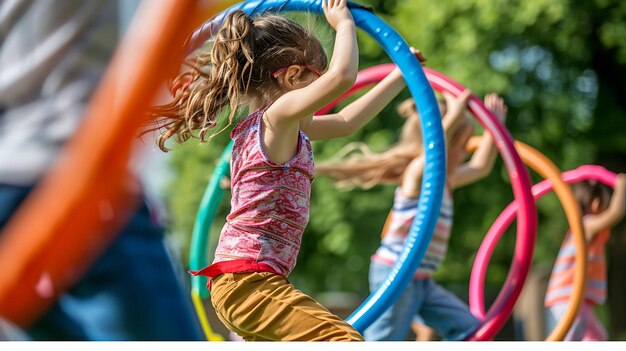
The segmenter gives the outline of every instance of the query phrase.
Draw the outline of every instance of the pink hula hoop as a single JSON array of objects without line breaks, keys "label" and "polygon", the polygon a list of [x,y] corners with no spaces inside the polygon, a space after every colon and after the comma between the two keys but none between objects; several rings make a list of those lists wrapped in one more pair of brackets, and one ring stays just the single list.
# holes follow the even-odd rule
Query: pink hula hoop
[{"label": "pink hula hoop", "polygon": [[[515,218],[517,207],[517,202],[513,201],[505,209],[494,222],[485,237],[477,253],[472,270],[470,281],[469,292],[470,309],[473,314],[480,318],[484,318],[485,314],[484,299],[484,285],[488,264],[497,244],[505,231]],[[603,183],[609,186],[614,187],[617,175],[601,166],[593,165],[584,165],[575,169],[562,173],[562,177],[563,181],[569,184],[579,182],[583,180],[595,180]],[[535,184],[532,188],[532,192],[535,200],[539,199],[553,189],[552,184],[548,179]]]},{"label": "pink hula hoop", "polygon": [[[481,100],[472,94],[468,102],[469,109],[481,124],[492,136],[508,171],[513,189],[514,197],[521,205],[519,209],[519,219],[517,223],[517,234],[514,257],[506,282],[497,298],[488,313],[481,316],[482,324],[467,340],[480,341],[491,340],[502,327],[511,314],[529,270],[531,263],[536,236],[537,222],[535,205],[530,188],[529,176],[525,166],[515,149],[512,138],[502,123],[486,108]],[[357,91],[381,81],[385,77],[397,66],[393,64],[382,64],[360,71],[354,87],[341,97],[321,110],[316,114],[326,114],[340,102]],[[447,92],[457,97],[465,88],[457,82],[434,70],[424,67],[426,75],[432,87],[439,92]]]}]

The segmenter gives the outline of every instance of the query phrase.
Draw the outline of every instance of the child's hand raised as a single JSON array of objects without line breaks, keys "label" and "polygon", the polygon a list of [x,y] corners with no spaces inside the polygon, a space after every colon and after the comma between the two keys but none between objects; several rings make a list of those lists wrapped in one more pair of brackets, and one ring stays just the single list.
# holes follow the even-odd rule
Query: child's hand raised
[{"label": "child's hand raised", "polygon": [[454,97],[452,94],[445,92],[443,93],[446,103],[446,112],[442,120],[444,131],[451,136],[457,128],[465,122],[466,118],[464,111],[467,105],[467,101],[471,95],[471,90],[465,89],[458,97]]},{"label": "child's hand raised", "polygon": [[423,55],[420,50],[413,48],[415,47],[410,47],[410,50],[413,54],[419,61],[423,65],[424,65],[423,63],[427,60]]},{"label": "child's hand raised", "polygon": [[354,26],[354,21],[352,16],[347,6],[347,0],[322,0],[322,8],[325,16],[330,26],[337,30],[340,23],[346,22],[350,23]]},{"label": "child's hand raised", "polygon": [[456,97],[449,93],[445,92],[443,94],[446,104],[447,114],[452,115],[462,114],[461,113],[467,106],[467,102],[471,94],[471,90],[467,89],[462,92]]},{"label": "child's hand raised", "polygon": [[503,99],[495,93],[491,93],[486,95],[484,99],[485,106],[502,122],[506,120],[508,108]]},{"label": "child's hand raised", "polygon": [[409,98],[401,103],[400,104],[397,108],[397,111],[399,115],[403,118],[408,118],[416,114],[416,106],[415,102],[413,98]]}]

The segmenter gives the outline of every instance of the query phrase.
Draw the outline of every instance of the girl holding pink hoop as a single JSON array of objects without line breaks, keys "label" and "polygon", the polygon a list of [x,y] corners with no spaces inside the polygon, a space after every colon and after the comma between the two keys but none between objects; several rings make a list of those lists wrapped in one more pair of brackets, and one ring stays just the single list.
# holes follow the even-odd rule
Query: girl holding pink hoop
[{"label": "girl holding pink hoop", "polygon": [[[585,181],[574,185],[574,194],[581,208],[583,215],[583,225],[588,245],[587,249],[588,267],[584,299],[577,316],[564,340],[569,341],[603,341],[608,340],[606,331],[593,312],[594,306],[603,304],[606,300],[606,261],[604,248],[610,236],[610,228],[617,224],[624,216],[626,209],[626,174],[618,174],[612,197],[609,193],[609,187],[599,182]],[[572,233],[568,231],[557,257],[549,282],[544,304],[547,309],[547,332],[549,333],[566,312],[574,277],[575,247]]]}]

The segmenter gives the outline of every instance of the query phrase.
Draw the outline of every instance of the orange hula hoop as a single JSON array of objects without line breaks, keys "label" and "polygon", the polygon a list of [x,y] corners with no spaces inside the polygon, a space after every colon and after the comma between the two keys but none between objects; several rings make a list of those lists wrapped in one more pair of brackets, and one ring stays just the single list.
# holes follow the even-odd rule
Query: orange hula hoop
[{"label": "orange hula hoop", "polygon": [[[545,341],[560,341],[564,339],[575,319],[583,299],[587,267],[586,244],[580,209],[569,186],[562,180],[559,169],[544,155],[537,150],[522,142],[515,141],[515,147],[524,163],[530,167],[542,177],[551,181],[555,192],[562,204],[576,245],[575,274],[573,285],[574,289],[568,303],[566,312]],[[475,151],[481,140],[481,136],[473,136],[468,142],[467,147],[468,151]],[[381,233],[381,238],[387,234],[391,216],[390,210]]]},{"label": "orange hula hoop", "polygon": [[[575,265],[575,274],[573,282],[573,290],[568,302],[567,309],[564,316],[561,318],[555,327],[545,340],[548,341],[562,341],[571,327],[577,315],[584,296],[585,283],[587,268],[586,242],[581,213],[580,209],[569,186],[562,180],[560,171],[553,162],[537,150],[526,144],[515,140],[515,147],[523,161],[527,165],[542,177],[549,180],[553,185],[555,193],[561,202],[569,225],[573,236],[576,248]],[[475,136],[470,139],[467,146],[468,150],[472,151],[476,149],[480,143],[481,137]]]}]

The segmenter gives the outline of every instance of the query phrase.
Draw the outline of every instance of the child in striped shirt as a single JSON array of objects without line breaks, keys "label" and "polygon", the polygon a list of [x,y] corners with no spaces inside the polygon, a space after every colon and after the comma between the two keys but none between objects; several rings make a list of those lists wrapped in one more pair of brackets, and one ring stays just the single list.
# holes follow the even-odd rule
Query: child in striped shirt
[{"label": "child in striped shirt", "polygon": [[[609,201],[609,188],[600,183],[586,181],[575,185],[574,194],[581,208],[583,215],[583,223],[587,244],[587,256],[588,262],[584,298],[578,314],[565,339],[569,341],[607,341],[607,332],[593,312],[594,306],[603,304],[606,300],[607,290],[605,247],[610,235],[610,228],[618,223],[624,216],[626,205],[626,174],[619,174],[613,194]],[[549,282],[544,304],[547,308],[547,332],[549,333],[565,313],[572,289],[574,274],[576,248],[571,232],[568,231],[557,257]]]},{"label": "child in striped shirt", "polygon": [[[364,333],[366,340],[405,340],[414,318],[435,330],[439,336],[447,340],[462,340],[479,327],[479,322],[470,312],[466,304],[434,281],[431,276],[443,262],[447,249],[453,218],[453,189],[472,183],[489,174],[496,158],[495,146],[491,137],[485,132],[482,141],[470,161],[463,163],[466,156],[466,144],[473,132],[473,126],[464,112],[470,93],[467,89],[457,98],[444,94],[446,104],[439,107],[444,116],[442,121],[447,141],[447,179],[439,217],[432,238],[425,255],[413,278],[396,303],[388,308]],[[400,105],[398,111],[406,120],[399,143],[384,153],[376,155],[370,152],[367,157],[347,159],[342,163],[321,165],[315,169],[318,174],[326,174],[344,184],[353,184],[367,188],[380,183],[394,183],[399,184],[395,191],[393,207],[383,230],[383,238],[380,246],[371,259],[370,272],[370,290],[374,291],[381,285],[398,258],[416,214],[424,163],[420,134],[419,116],[413,101],[410,99]],[[485,105],[503,122],[508,110],[502,99],[494,93],[485,96]]]}]

